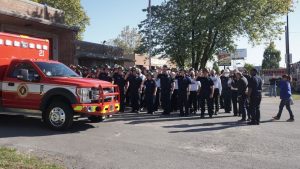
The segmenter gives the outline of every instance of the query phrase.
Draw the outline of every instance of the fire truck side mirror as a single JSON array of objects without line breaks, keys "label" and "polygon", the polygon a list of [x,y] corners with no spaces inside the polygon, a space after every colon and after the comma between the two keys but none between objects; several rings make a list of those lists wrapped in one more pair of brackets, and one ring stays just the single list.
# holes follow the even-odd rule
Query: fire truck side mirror
[{"label": "fire truck side mirror", "polygon": [[28,69],[21,69],[20,68],[19,73],[17,76],[18,79],[24,81],[28,81],[29,80],[28,76],[29,77]]}]

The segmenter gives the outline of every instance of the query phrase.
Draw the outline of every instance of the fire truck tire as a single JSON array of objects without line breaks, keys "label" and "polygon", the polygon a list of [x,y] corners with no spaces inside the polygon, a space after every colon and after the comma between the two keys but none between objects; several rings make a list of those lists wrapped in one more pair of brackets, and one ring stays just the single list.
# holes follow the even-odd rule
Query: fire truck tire
[{"label": "fire truck tire", "polygon": [[43,114],[43,120],[46,125],[50,128],[54,130],[61,131],[70,128],[73,122],[73,111],[69,105],[64,102],[58,101],[53,101],[48,107],[44,113]]},{"label": "fire truck tire", "polygon": [[96,123],[101,122],[105,120],[105,117],[103,116],[89,116],[88,118],[92,123]]}]

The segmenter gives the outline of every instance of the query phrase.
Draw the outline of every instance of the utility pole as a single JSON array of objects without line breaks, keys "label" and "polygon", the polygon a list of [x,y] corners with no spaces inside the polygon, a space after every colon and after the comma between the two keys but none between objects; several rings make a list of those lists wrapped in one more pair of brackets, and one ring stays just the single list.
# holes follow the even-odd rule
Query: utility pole
[{"label": "utility pole", "polygon": [[149,57],[148,55],[149,59],[149,70],[151,70],[151,59],[152,55],[151,57],[152,45],[152,17],[151,4],[151,0],[148,0],[149,4],[148,5],[148,15],[149,19],[148,17],[149,27],[149,31],[148,29],[149,35],[149,43],[148,41],[149,45],[148,53]]},{"label": "utility pole", "polygon": [[291,63],[289,62],[291,62],[290,59],[289,42],[289,17],[287,13],[287,24],[285,28],[286,42],[286,66],[288,75],[292,74],[291,73],[290,68]]}]

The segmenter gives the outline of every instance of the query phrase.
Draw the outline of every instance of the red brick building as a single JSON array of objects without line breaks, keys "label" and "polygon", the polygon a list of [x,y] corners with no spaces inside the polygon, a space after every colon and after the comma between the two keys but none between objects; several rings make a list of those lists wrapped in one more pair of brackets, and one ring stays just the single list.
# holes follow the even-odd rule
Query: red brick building
[{"label": "red brick building", "polygon": [[74,44],[76,35],[78,31],[78,28],[69,27],[64,24],[64,20],[63,11],[44,5],[39,4],[28,0],[0,0],[0,31],[9,33],[26,35],[41,38],[49,39],[51,45],[50,48],[50,55],[51,59],[60,61],[66,64],[76,64],[77,60],[75,58],[75,46]]}]

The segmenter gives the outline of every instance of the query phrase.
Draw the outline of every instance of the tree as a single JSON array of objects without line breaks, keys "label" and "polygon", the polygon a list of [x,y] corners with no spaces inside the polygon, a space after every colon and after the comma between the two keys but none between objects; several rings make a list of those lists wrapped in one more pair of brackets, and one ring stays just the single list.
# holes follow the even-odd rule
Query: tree
[{"label": "tree", "polygon": [[[191,66],[196,69],[205,67],[207,62],[212,59],[219,49],[225,49],[229,51],[234,51],[235,44],[234,43],[235,38],[239,36],[247,36],[252,44],[258,44],[265,39],[275,39],[282,31],[282,27],[283,23],[278,20],[281,16],[285,15],[292,5],[292,1],[272,0],[254,0],[250,1],[240,0],[171,0],[163,2],[161,5],[151,6],[152,15],[151,24],[148,19],[141,21],[139,26],[142,37],[142,44],[140,48],[142,53],[149,48],[150,44],[154,54],[161,54],[165,57],[169,57],[182,67],[191,60]],[[151,32],[148,31],[151,27]]]},{"label": "tree", "polygon": [[90,20],[83,8],[80,0],[31,0],[42,4],[47,4],[47,5],[61,10],[65,12],[64,13],[65,22],[68,26],[77,27],[79,28],[79,32],[77,36],[77,39],[82,39],[83,33],[85,30],[87,25],[89,25],[90,21]]},{"label": "tree", "polygon": [[136,50],[138,49],[136,48],[140,46],[141,38],[141,37],[137,29],[138,28],[130,28],[129,26],[125,26],[127,27],[124,27],[120,34],[119,34],[117,38],[111,40],[110,39],[108,43],[111,45],[119,47],[123,49],[124,50],[124,54],[126,55],[130,54],[134,54],[135,50]]},{"label": "tree", "polygon": [[249,73],[254,67],[254,65],[252,64],[245,63],[244,65],[244,69],[248,71]]},{"label": "tree", "polygon": [[271,42],[269,46],[265,49],[263,57],[262,65],[262,69],[274,69],[279,68],[279,63],[281,60],[281,53],[280,51],[276,49],[274,42]]}]

